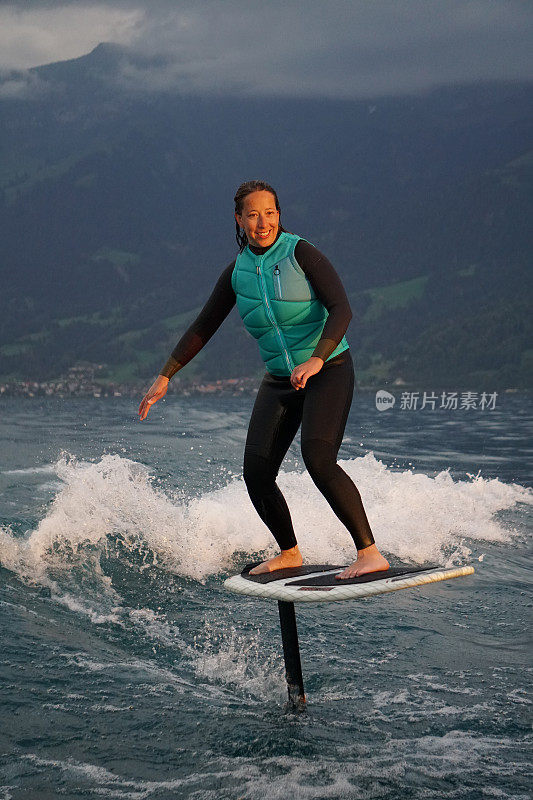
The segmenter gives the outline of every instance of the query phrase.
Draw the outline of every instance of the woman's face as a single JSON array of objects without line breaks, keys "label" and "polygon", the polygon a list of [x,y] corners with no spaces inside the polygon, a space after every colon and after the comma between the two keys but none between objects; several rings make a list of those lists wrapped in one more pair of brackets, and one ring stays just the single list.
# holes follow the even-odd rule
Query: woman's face
[{"label": "woman's face", "polygon": [[235,214],[236,220],[247,236],[249,244],[261,247],[267,247],[275,241],[279,225],[279,213],[276,208],[274,195],[270,191],[262,190],[250,193],[244,198],[242,214]]}]

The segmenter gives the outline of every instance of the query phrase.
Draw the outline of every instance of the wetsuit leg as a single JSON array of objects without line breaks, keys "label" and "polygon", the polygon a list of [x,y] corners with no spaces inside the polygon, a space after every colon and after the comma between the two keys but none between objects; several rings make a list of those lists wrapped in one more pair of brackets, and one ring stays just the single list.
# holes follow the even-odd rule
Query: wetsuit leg
[{"label": "wetsuit leg", "polygon": [[351,479],[336,462],[352,400],[354,385],[354,371],[351,353],[347,350],[325,364],[320,372],[310,378],[306,383],[302,419],[301,445],[304,462],[312,479],[326,499],[334,512],[350,533],[358,550],[374,544],[374,538],[357,488]]},{"label": "wetsuit leg", "polygon": [[258,391],[251,417],[245,446],[243,475],[251,501],[260,517],[270,530],[282,550],[293,548],[297,543],[289,510],[284,497],[276,483],[276,478],[283,459],[298,430],[302,416],[303,396],[291,386],[289,378],[277,378],[266,373]]}]

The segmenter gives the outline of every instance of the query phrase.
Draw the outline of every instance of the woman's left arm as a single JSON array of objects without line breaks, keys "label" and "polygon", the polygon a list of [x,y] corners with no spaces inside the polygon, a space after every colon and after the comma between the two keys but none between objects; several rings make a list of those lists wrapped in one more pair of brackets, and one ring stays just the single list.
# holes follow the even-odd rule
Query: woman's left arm
[{"label": "woman's left arm", "polygon": [[328,316],[324,325],[322,335],[308,361],[296,367],[291,376],[291,381],[295,388],[303,388],[308,378],[320,370],[323,364],[339,344],[347,329],[353,315],[344,287],[337,272],[329,260],[316,247],[303,240],[299,240],[294,251],[296,259],[312,286],[318,298],[328,311]]}]

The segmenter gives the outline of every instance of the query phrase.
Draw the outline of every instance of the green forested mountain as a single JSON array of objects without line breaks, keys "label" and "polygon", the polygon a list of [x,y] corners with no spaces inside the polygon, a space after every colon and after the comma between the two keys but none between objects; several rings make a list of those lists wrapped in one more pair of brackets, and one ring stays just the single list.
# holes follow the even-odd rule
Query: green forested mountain
[{"label": "green forested mountain", "polygon": [[[114,78],[128,51],[104,44],[83,58],[39,68],[23,76],[4,76],[4,82],[29,86],[21,95],[5,90],[0,101],[2,154],[1,185],[2,289],[0,296],[0,379],[53,378],[81,360],[106,364],[106,375],[123,380],[148,379],[164,361],[171,347],[209,294],[219,273],[235,254],[232,196],[240,181],[263,176],[279,189],[285,228],[300,233],[326,252],[341,274],[355,313],[348,334],[362,383],[401,380],[435,386],[501,388],[532,385],[530,230],[533,157],[531,147],[531,86],[519,84],[488,84],[443,88],[420,96],[359,101],[248,99],[136,93],[121,87]],[[183,373],[214,378],[252,374],[262,367],[255,348],[234,310],[208,346]]]}]

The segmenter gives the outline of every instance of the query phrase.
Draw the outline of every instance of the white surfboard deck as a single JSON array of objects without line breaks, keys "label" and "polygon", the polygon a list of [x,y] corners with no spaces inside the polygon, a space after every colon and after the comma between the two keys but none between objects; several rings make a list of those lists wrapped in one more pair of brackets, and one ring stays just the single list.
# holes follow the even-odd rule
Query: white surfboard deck
[{"label": "white surfboard deck", "polygon": [[330,565],[305,565],[301,567],[284,569],[258,575],[249,575],[249,571],[257,564],[248,564],[240,574],[230,577],[224,583],[225,588],[235,593],[260,598],[293,602],[328,602],[355,599],[446,580],[475,573],[471,565],[449,568],[433,566],[423,568],[409,567],[394,568],[349,579],[336,579],[335,575],[344,570],[346,566]]}]

